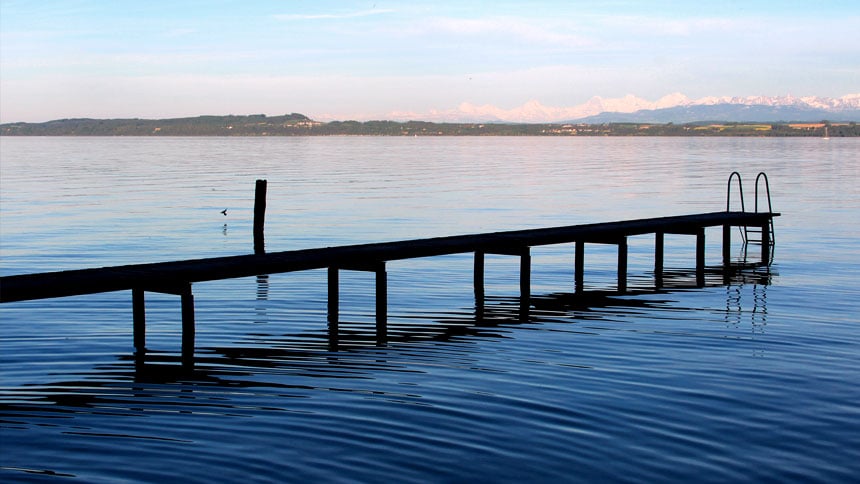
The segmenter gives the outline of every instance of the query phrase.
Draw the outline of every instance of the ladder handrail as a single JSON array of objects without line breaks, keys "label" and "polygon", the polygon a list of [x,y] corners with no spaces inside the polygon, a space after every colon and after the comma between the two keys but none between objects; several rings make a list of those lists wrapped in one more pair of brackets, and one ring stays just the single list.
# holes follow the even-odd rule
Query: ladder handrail
[{"label": "ladder handrail", "polygon": [[[741,204],[741,211],[745,212],[744,198],[743,196],[742,179],[740,173],[734,170],[730,175],[728,180],[727,187],[726,210],[728,213],[730,210],[732,180],[737,176],[738,191]],[[747,242],[746,227],[739,226],[738,229],[745,245]]]},{"label": "ladder handrail", "polygon": [[765,172],[758,172],[755,182],[755,212],[758,213],[759,185],[759,180],[763,177],[767,197],[768,207],[768,213],[773,213],[772,207],[768,178]]},{"label": "ladder handrail", "polygon": [[[773,213],[768,178],[765,172],[762,171],[757,175],[755,183],[755,211],[758,212],[758,202],[759,194],[758,189],[759,185],[759,181],[762,177],[764,180],[764,185],[767,198],[768,208],[768,213]],[[769,236],[769,242],[771,245],[775,245],[775,236],[772,219],[770,219],[768,224]]]},{"label": "ladder handrail", "polygon": [[[761,227],[737,226],[745,245],[750,242],[761,243],[765,240],[764,234],[761,232],[768,231],[767,238],[769,245],[774,245],[775,239],[772,217],[766,227]],[[741,205],[741,211],[745,212],[744,194],[742,184],[742,177],[738,171],[733,171],[728,178],[727,187],[726,210],[727,212],[731,211],[731,201],[732,181],[737,178],[738,191]],[[759,184],[761,179],[764,179],[764,188],[768,206],[768,213],[773,213],[769,185],[769,181],[766,173],[762,171],[756,176],[755,185],[755,213],[759,213]],[[761,238],[757,240],[749,238],[751,234],[761,234]]]},{"label": "ladder handrail", "polygon": [[741,176],[739,172],[733,171],[730,175],[728,180],[727,187],[726,212],[730,211],[731,191],[732,180],[737,176],[738,187],[741,205],[741,211],[745,212],[743,192]]}]

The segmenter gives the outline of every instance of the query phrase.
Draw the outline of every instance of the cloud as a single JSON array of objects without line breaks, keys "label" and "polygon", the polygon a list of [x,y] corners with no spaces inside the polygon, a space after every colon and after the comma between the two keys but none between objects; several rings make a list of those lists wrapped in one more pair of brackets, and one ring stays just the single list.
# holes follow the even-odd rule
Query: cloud
[{"label": "cloud", "polygon": [[273,15],[273,18],[283,21],[312,20],[345,19],[364,17],[383,14],[392,13],[396,11],[392,9],[373,9],[369,10],[365,10],[333,14],[279,14]]},{"label": "cloud", "polygon": [[530,42],[538,43],[572,45],[585,45],[593,43],[586,38],[573,32],[578,29],[573,25],[549,25],[545,22],[530,21],[512,17],[493,17],[470,19],[443,17],[429,19],[424,28],[430,31],[465,36],[477,36],[498,35],[506,37],[513,37]]},{"label": "cloud", "polygon": [[679,19],[663,17],[641,16],[620,16],[602,17],[599,22],[606,28],[616,32],[625,32],[629,34],[645,35],[651,37],[656,35],[663,36],[676,36],[683,37],[711,32],[747,32],[761,25],[749,19],[709,18],[693,18]]}]

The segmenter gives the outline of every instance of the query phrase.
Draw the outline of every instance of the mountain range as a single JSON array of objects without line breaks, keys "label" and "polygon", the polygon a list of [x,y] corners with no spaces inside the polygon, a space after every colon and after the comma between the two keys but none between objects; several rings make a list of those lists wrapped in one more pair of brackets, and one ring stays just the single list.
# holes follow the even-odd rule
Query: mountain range
[{"label": "mountain range", "polygon": [[712,121],[735,122],[772,122],[860,121],[860,94],[851,94],[836,98],[813,96],[798,97],[789,95],[784,96],[708,97],[692,99],[680,93],[673,93],[652,102],[632,95],[619,98],[593,97],[583,104],[570,107],[552,107],[533,100],[511,110],[489,105],[478,106],[470,103],[463,103],[455,109],[421,114],[411,113],[391,113],[390,119],[397,120],[417,119],[439,122],[573,123],[637,122],[642,123],[686,123]]}]

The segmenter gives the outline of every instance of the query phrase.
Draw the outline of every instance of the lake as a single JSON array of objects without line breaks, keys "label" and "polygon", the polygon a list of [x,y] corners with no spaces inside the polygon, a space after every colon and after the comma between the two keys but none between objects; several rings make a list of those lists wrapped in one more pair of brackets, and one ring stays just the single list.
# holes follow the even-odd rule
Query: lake
[{"label": "lake", "polygon": [[[242,138],[4,138],[0,139],[0,271],[2,275],[251,253],[255,179],[267,179],[266,248],[272,251],[718,211],[726,208],[727,178],[733,170],[743,174],[746,208],[753,209],[755,174],[768,173],[776,220],[773,265],[739,273],[728,285],[710,272],[705,287],[695,287],[695,237],[667,234],[665,244],[666,288],[654,290],[652,236],[629,238],[628,295],[615,295],[616,247],[588,243],[585,254],[585,297],[573,298],[573,245],[532,248],[531,305],[526,319],[519,314],[519,260],[512,256],[487,256],[485,312],[477,314],[472,285],[472,254],[388,262],[388,344],[375,343],[373,273],[340,272],[340,344],[331,347],[326,326],[327,278],[321,270],[195,284],[197,362],[193,374],[180,370],[181,320],[177,296],[147,293],[147,361],[137,366],[133,357],[131,293],[119,292],[0,305],[0,480],[7,482],[447,482],[856,482],[860,469],[860,149],[857,139],[744,138],[354,137]],[[707,230],[706,265],[720,265],[721,229]],[[759,246],[744,249],[736,232],[732,250],[735,260],[758,260]]]}]

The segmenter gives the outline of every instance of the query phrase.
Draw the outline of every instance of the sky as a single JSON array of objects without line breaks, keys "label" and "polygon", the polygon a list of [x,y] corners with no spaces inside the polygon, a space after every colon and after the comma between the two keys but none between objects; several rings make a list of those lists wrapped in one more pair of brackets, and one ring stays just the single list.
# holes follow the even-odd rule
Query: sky
[{"label": "sky", "polygon": [[355,1],[158,0],[136,1],[82,0],[0,0],[0,122],[35,122],[66,118],[166,118],[214,114],[283,114],[297,112],[319,120],[434,119],[472,105],[512,110],[528,104],[553,107],[577,106],[594,97],[617,98],[631,95],[651,101],[678,92],[694,99],[709,96],[795,95],[837,97],[860,92],[860,1],[644,1],[622,0],[557,1],[379,0]]}]

